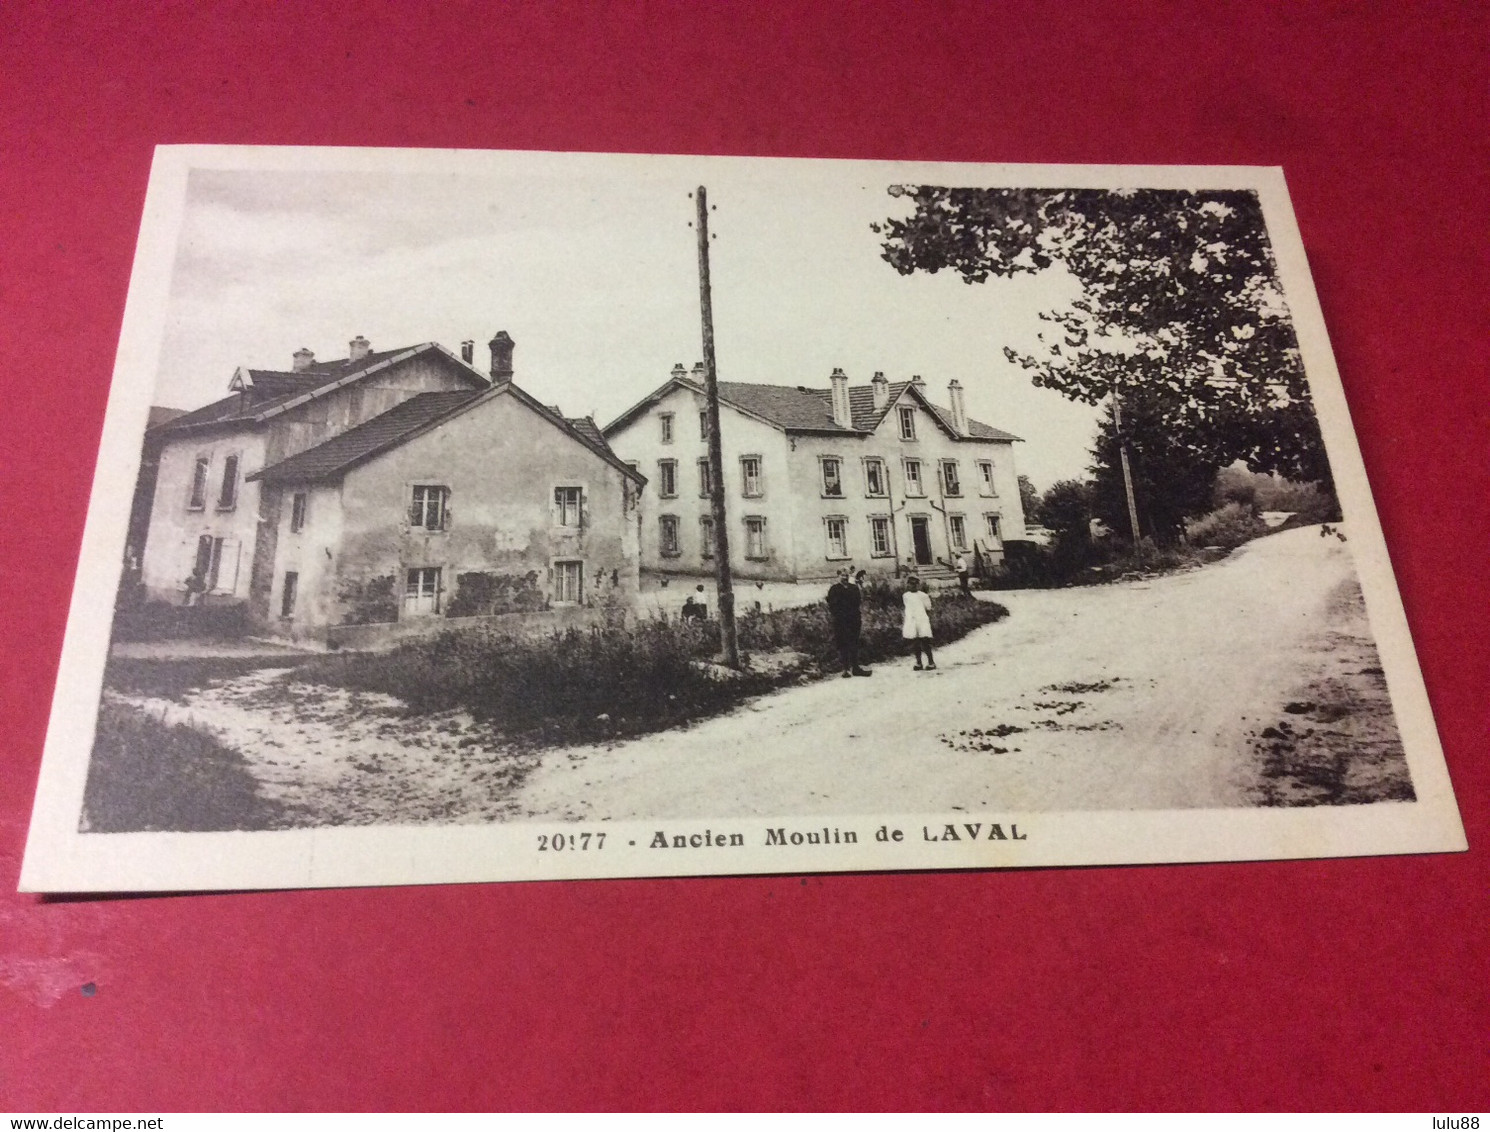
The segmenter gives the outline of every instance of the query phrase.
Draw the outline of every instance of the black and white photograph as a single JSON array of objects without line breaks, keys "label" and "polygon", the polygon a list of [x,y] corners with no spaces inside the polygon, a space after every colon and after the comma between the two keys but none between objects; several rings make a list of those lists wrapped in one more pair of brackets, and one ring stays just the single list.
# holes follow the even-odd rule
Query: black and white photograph
[{"label": "black and white photograph", "polygon": [[22,881],[32,891],[135,890],[1227,860],[1463,850],[1463,833],[1282,174],[1271,168],[999,166],[677,156],[177,146],[156,150]]}]

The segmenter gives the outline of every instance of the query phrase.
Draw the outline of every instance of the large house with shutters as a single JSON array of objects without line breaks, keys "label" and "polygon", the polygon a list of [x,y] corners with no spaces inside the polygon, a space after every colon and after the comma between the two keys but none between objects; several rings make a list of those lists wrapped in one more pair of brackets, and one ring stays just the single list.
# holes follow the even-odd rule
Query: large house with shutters
[{"label": "large house with shutters", "polygon": [[568,418],[524,392],[512,381],[512,339],[503,331],[492,340],[490,373],[473,366],[474,342],[463,343],[459,357],[435,342],[377,353],[363,337],[352,340],[348,358],[322,363],[302,349],[288,372],[239,368],[225,398],[166,422],[149,433],[155,481],[139,574],[148,597],[174,602],[246,603],[253,624],[271,634],[336,643],[394,631],[425,631],[456,618],[520,613],[588,616],[629,604],[639,588],[639,498],[646,479],[616,457],[591,418]]},{"label": "large house with shutters", "polygon": [[[1013,452],[1017,437],[967,416],[960,382],[948,383],[948,407],[933,402],[922,379],[890,383],[882,373],[855,387],[841,369],[834,369],[827,388],[732,382],[719,382],[721,440],[731,567],[739,577],[768,581],[827,578],[847,564],[877,573],[946,571],[959,555],[992,566],[1003,561],[1005,541],[1024,538],[1024,522]],[[617,454],[648,478],[640,543],[643,569],[665,573],[712,573],[715,544],[711,511],[703,369],[678,366],[667,382],[604,428],[605,436]]]}]

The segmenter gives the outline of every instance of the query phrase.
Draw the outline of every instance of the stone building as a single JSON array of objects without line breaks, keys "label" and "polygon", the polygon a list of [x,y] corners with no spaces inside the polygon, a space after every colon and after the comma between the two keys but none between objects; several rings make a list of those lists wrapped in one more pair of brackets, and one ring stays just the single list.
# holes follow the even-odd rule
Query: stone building
[{"label": "stone building", "polygon": [[[869,383],[852,387],[842,369],[833,371],[827,389],[720,381],[720,426],[731,564],[737,576],[751,579],[798,580],[828,577],[845,564],[875,572],[944,572],[959,554],[994,565],[1002,561],[1005,539],[1022,539],[1025,529],[1012,447],[1020,438],[967,417],[961,383],[949,382],[947,408],[932,402],[922,379],[893,383],[877,372]],[[648,477],[641,542],[644,570],[700,575],[712,571],[713,539],[708,490],[707,439],[702,365],[690,374],[679,364],[667,382],[606,427],[605,435],[617,454]]]},{"label": "stone building", "polygon": [[639,561],[638,496],[645,479],[616,458],[592,420],[566,418],[512,383],[512,340],[503,332],[491,340],[492,368],[486,375],[472,366],[473,343],[463,343],[460,357],[435,343],[375,353],[364,338],[353,339],[348,359],[321,363],[301,350],[291,371],[237,370],[227,397],[151,431],[160,455],[141,572],[148,595],[169,601],[245,602],[254,625],[275,635],[336,641],[428,629],[451,618],[522,613],[577,620],[635,596]]}]

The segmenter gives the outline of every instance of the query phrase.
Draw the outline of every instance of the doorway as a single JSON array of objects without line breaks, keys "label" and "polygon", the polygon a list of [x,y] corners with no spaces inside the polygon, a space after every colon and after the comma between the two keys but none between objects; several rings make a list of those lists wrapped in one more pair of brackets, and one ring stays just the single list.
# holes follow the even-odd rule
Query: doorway
[{"label": "doorway", "polygon": [[933,562],[929,532],[929,520],[923,516],[912,516],[910,521],[914,550],[915,563],[919,566],[930,566]]}]

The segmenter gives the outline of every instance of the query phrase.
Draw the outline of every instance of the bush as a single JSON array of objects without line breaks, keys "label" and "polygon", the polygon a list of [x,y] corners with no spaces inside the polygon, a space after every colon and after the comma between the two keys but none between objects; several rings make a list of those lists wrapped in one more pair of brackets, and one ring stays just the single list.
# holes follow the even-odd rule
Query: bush
[{"label": "bush", "polygon": [[1185,529],[1186,538],[1191,545],[1199,547],[1216,546],[1233,549],[1267,533],[1268,527],[1255,515],[1250,507],[1240,502],[1230,502],[1201,518],[1187,523]]},{"label": "bush", "polygon": [[[433,639],[406,643],[380,654],[337,654],[317,658],[297,668],[294,679],[390,694],[420,713],[459,709],[500,724],[509,735],[539,742],[573,742],[641,734],[727,711],[742,700],[813,673],[836,669],[838,663],[827,609],[823,605],[741,615],[737,622],[742,653],[793,650],[805,658],[800,665],[733,672],[708,662],[721,650],[719,622],[652,620],[627,628],[572,629],[537,639],[512,636],[487,628],[450,632]],[[865,595],[860,657],[868,663],[903,654],[900,590],[886,584]],[[957,594],[934,600],[932,617],[938,645],[1008,616],[1005,607]]]},{"label": "bush", "polygon": [[113,627],[113,640],[137,642],[182,639],[238,640],[246,637],[250,630],[247,607],[244,603],[223,604],[177,605],[156,601],[140,603],[129,601],[120,603],[116,609]]},{"label": "bush", "polygon": [[131,706],[106,699],[100,705],[96,735],[86,783],[81,828],[89,832],[263,830],[293,825],[291,808],[262,796],[242,757],[205,732],[186,725],[173,724]]}]

